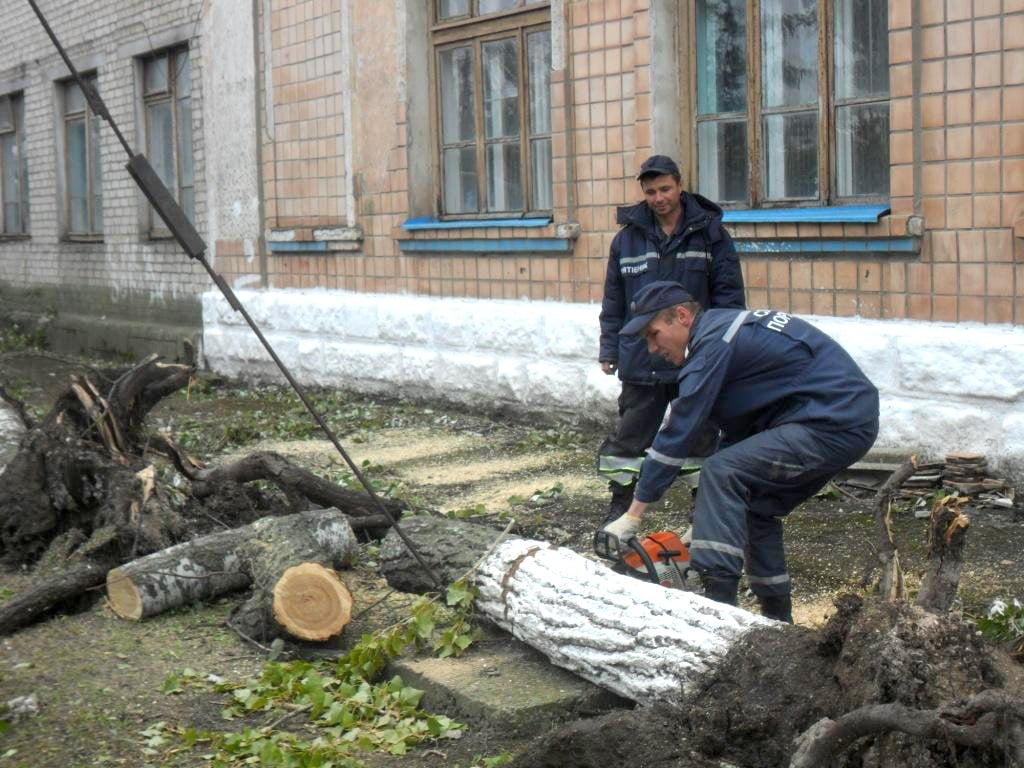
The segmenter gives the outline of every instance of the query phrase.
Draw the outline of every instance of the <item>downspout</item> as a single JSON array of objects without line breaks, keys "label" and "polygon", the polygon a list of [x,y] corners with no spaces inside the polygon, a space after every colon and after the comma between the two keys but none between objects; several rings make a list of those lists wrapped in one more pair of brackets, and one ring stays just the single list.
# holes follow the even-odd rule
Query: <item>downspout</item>
[{"label": "downspout", "polygon": [[[264,126],[273,119],[272,108],[272,99],[269,92],[269,62],[270,0],[252,0],[254,47],[254,69],[257,80],[253,107],[255,116],[256,142],[256,174],[258,213],[257,254],[260,284],[263,289],[269,288],[269,280],[265,233],[267,229],[263,161]],[[261,2],[263,11],[262,41],[266,70],[261,67],[260,54],[261,45],[260,12]],[[261,89],[264,93],[265,105],[261,110]]]}]

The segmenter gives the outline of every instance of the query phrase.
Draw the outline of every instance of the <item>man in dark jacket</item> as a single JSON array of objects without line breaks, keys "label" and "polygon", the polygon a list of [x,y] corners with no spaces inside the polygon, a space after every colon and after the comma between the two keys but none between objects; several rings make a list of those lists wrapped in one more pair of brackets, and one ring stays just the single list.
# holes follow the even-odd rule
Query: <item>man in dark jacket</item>
[{"label": "man in dark jacket", "polygon": [[637,293],[632,318],[620,332],[644,341],[649,352],[680,368],[678,397],[672,404],[669,422],[657,435],[644,461],[634,501],[625,515],[605,526],[597,535],[610,550],[635,535],[647,505],[661,498],[673,481],[703,426],[710,420],[723,430],[722,448],[704,462],[695,509],[690,550],[692,564],[701,575],[706,597],[736,605],[738,580],[745,566],[748,584],[759,600],[763,615],[791,622],[790,580],[784,558],[782,518],[868,451],[878,434],[879,392],[840,345],[813,325],[781,311],[702,310],[679,283],[654,282]]},{"label": "man in dark jacket", "polygon": [[[677,367],[649,355],[641,338],[619,335],[620,329],[631,319],[630,304],[639,288],[658,280],[678,281],[704,307],[743,308],[745,304],[742,275],[733,244],[721,221],[721,208],[706,199],[683,190],[679,168],[671,158],[657,154],[645,160],[638,175],[646,202],[617,209],[617,221],[622,227],[611,243],[600,320],[601,331],[599,361],[605,374],[618,373],[622,388],[618,403],[619,419],[615,429],[598,450],[598,471],[608,480],[612,497],[607,519],[617,518],[628,509],[644,455],[662,422],[667,404],[675,398]],[[712,447],[717,431],[709,427],[700,446],[695,446],[695,455],[704,455]]]}]

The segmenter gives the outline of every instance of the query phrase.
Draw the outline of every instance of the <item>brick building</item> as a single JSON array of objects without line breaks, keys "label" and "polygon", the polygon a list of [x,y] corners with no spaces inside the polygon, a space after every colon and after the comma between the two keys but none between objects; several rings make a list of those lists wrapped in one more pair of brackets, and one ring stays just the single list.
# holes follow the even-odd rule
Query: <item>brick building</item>
[{"label": "brick building", "polygon": [[[270,285],[513,299],[599,300],[615,207],[640,198],[633,174],[643,157],[658,151],[681,157],[687,186],[723,202],[744,261],[750,304],[825,315],[1020,324],[1024,319],[1024,276],[1017,264],[1024,252],[1024,5],[1021,0],[820,0],[741,0],[541,2],[490,0],[381,4],[356,0],[263,2],[261,54],[267,71],[263,147],[268,243],[265,272]],[[487,188],[490,159],[514,145],[504,198]],[[497,103],[522,126],[485,125]],[[460,174],[480,187],[464,191],[455,178]],[[249,271],[240,261],[229,267],[238,275]]]},{"label": "brick building", "polygon": [[[197,337],[201,324],[199,294],[209,286],[205,271],[188,262],[146,205],[123,167],[128,158],[110,128],[93,113],[26,1],[5,4],[0,45],[0,315],[49,318],[49,339],[56,348],[135,353],[154,351],[175,354],[184,338]],[[84,3],[67,0],[43,0],[39,4],[79,70],[95,85],[131,145],[148,157],[213,248],[254,255],[259,247],[260,222],[255,100],[257,76],[253,8],[198,0],[106,0]],[[234,40],[231,45],[214,45],[213,40]]]},{"label": "brick building", "polygon": [[[1024,316],[1024,0],[553,0],[429,0],[389,3],[360,0],[177,1],[80,4],[57,0],[43,6],[83,70],[92,72],[130,140],[147,148],[147,61],[166,52],[187,59],[190,69],[192,187],[175,189],[191,201],[218,268],[239,285],[494,299],[599,300],[616,205],[639,199],[634,171],[645,156],[658,151],[681,158],[686,186],[722,202],[742,256],[750,304],[824,315],[1021,324]],[[199,326],[199,294],[209,283],[148,224],[148,212],[123,172],[116,142],[105,128],[84,134],[96,151],[69,193],[68,126],[88,116],[68,111],[60,64],[27,7],[14,6],[0,38],[0,147],[20,143],[26,162],[13,172],[15,151],[4,153],[4,232],[0,245],[0,288],[7,304],[56,309],[55,329],[70,339],[84,327],[105,328],[116,316],[166,339]],[[165,160],[169,169],[187,153],[179,135]],[[101,212],[102,232],[80,224]],[[116,348],[127,336],[108,334],[106,342]],[[177,97],[157,89],[156,101]],[[167,128],[181,132],[180,115]]]}]

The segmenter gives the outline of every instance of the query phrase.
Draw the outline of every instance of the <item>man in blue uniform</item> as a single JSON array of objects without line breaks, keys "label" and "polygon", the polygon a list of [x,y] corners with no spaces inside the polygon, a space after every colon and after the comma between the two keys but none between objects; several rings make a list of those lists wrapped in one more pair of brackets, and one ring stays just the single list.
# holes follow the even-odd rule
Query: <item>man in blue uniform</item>
[{"label": "man in blue uniform", "polygon": [[678,397],[672,402],[669,421],[657,434],[643,464],[633,503],[625,514],[607,524],[598,534],[609,553],[636,533],[647,505],[661,498],[675,478],[702,426],[710,419],[723,430],[722,448],[703,463],[690,544],[691,563],[701,575],[706,597],[736,605],[739,578],[743,569],[765,616],[791,622],[791,586],[784,557],[782,518],[868,451],[877,436],[879,412],[878,391],[839,344],[809,323],[781,311],[703,310],[680,284],[661,280],[644,287],[635,297],[632,319],[620,333],[643,338],[650,353],[680,367]]},{"label": "man in blue uniform", "polygon": [[[721,209],[709,200],[683,190],[679,168],[671,158],[658,154],[645,160],[637,177],[645,196],[644,202],[617,209],[617,221],[622,227],[611,243],[600,318],[601,327],[599,361],[605,375],[617,374],[622,382],[619,400],[619,419],[614,431],[599,449],[598,470],[608,480],[612,498],[608,513],[609,520],[621,516],[629,507],[644,454],[661,424],[667,404],[675,398],[677,368],[660,358],[650,357],[641,338],[618,333],[631,318],[630,303],[641,287],[662,279],[680,283],[703,307],[745,307],[742,275],[733,244],[721,221]],[[699,445],[690,446],[696,456],[705,456],[717,440],[717,429],[708,427]]]}]

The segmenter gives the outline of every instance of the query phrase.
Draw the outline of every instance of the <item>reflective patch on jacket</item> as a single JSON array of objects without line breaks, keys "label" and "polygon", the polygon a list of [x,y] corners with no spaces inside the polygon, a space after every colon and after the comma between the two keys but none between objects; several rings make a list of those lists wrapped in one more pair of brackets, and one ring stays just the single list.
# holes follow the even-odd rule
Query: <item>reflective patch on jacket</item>
[{"label": "reflective patch on jacket", "polygon": [[689,250],[684,252],[681,251],[676,253],[675,258],[678,260],[697,260],[710,263],[712,259],[710,252],[702,251]]}]

